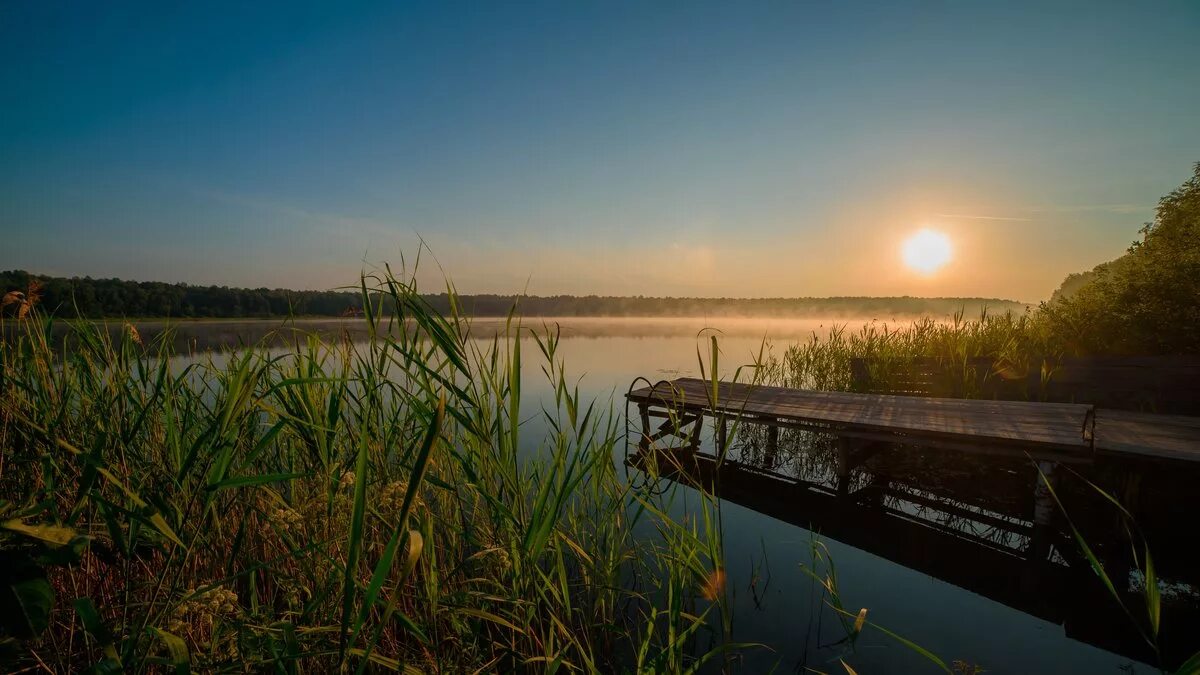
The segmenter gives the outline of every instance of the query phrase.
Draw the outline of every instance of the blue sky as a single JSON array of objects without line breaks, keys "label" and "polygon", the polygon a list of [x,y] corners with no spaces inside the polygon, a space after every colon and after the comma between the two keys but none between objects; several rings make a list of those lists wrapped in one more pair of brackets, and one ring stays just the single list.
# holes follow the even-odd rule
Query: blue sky
[{"label": "blue sky", "polygon": [[[982,295],[1034,300],[1048,296],[1064,275],[1120,255],[1160,197],[1183,181],[1200,158],[1200,38],[1200,2],[698,3],[193,3],[3,3],[0,14],[0,266],[54,274],[324,289],[353,282],[361,268],[413,254],[421,236],[462,291],[774,296],[849,294]],[[899,265],[899,242],[922,226],[944,231],[955,245],[955,259],[937,275],[922,277]]]}]

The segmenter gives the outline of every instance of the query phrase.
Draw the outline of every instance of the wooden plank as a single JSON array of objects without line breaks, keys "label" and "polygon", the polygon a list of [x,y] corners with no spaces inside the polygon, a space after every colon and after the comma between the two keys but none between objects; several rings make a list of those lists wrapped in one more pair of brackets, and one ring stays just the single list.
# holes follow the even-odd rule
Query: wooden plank
[{"label": "wooden plank", "polygon": [[718,386],[716,406],[710,404],[711,383],[691,378],[680,379],[629,393],[630,400],[692,410],[779,417],[882,432],[921,436],[1052,446],[1082,451],[1090,450],[1090,406],[1071,404],[1045,404],[1003,401],[924,398],[837,392],[824,392],[724,383]]},{"label": "wooden plank", "polygon": [[[878,395],[867,397],[830,396],[825,392],[813,392],[811,396],[767,397],[751,393],[719,398],[716,409],[729,412],[741,411],[771,414],[775,412],[794,417],[816,417],[833,421],[863,422],[870,418],[878,418],[903,425],[928,417],[937,426],[949,424],[963,428],[978,426],[1023,429],[1029,434],[1048,429],[1064,429],[1073,440],[1082,440],[1088,406],[1072,406],[1069,410],[1037,410],[1037,404],[1025,404],[1024,408],[992,405],[991,401],[967,401],[943,399],[919,399]],[[706,397],[670,394],[665,392],[657,392],[648,396],[663,404],[680,404],[710,408]]]},{"label": "wooden plank", "polygon": [[[898,401],[897,397],[881,394],[865,394],[859,393],[805,390],[761,385],[751,385],[740,383],[721,383],[717,399],[747,396],[751,390],[755,399],[763,400],[770,398],[778,400],[793,399],[801,401],[810,401],[819,396],[833,403],[894,404],[920,404],[921,399],[905,397]],[[1037,403],[1033,405],[1027,401],[1000,401],[988,399],[946,399],[936,399],[942,406],[967,410],[978,410],[981,404],[987,404],[995,409],[1017,411],[1036,416],[1054,416],[1058,414],[1073,414],[1078,412],[1081,404],[1065,403]],[[690,399],[708,400],[711,393],[710,383],[694,378],[681,378],[659,386],[654,392],[680,391]],[[634,394],[650,394],[651,388],[641,388]]]},{"label": "wooden plank", "polygon": [[[773,387],[756,387],[752,389],[740,387],[723,389],[718,398],[718,408],[728,411],[735,411],[745,402],[777,406],[783,411],[795,414],[802,409],[843,409],[849,411],[899,410],[908,415],[920,416],[934,410],[943,415],[960,415],[964,419],[984,419],[993,424],[1001,421],[1005,425],[1021,426],[1027,424],[1068,424],[1078,421],[1079,425],[1071,430],[1082,429],[1088,406],[1073,404],[1033,404],[1026,402],[1006,402],[986,400],[918,398],[870,394],[860,394],[781,389]],[[636,400],[652,398],[661,403],[682,400],[687,403],[707,405],[709,394],[697,389],[693,383],[679,381],[674,394],[661,387],[653,392],[648,389],[637,390],[630,396]]]},{"label": "wooden plank", "polygon": [[1112,410],[1099,410],[1096,416],[1095,446],[1097,451],[1120,454],[1133,454],[1158,458],[1191,461],[1200,461],[1200,417],[1154,414]]}]

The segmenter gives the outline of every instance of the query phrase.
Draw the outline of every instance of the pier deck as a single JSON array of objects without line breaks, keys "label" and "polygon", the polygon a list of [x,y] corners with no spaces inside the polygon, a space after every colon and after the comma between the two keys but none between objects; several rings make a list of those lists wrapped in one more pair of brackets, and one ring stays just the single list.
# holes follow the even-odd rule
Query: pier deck
[{"label": "pier deck", "polygon": [[1153,458],[1196,462],[1200,461],[1200,417],[1176,415],[1165,415],[1114,410],[1101,408],[1096,411],[1094,446],[1096,451],[1116,455],[1138,455]]},{"label": "pier deck", "polygon": [[[694,425],[690,439],[695,445],[704,416],[719,417],[723,422],[740,420],[778,427],[800,427],[871,440],[914,443],[977,451],[1022,452],[1063,461],[1090,459],[1094,452],[1137,455],[1200,462],[1200,418],[1100,410],[1088,404],[941,398],[818,391],[722,382],[714,390],[712,382],[693,378],[681,378],[630,391],[627,398],[639,406],[644,428],[643,444],[677,433],[682,426]],[[650,418],[669,418],[654,432]]]}]

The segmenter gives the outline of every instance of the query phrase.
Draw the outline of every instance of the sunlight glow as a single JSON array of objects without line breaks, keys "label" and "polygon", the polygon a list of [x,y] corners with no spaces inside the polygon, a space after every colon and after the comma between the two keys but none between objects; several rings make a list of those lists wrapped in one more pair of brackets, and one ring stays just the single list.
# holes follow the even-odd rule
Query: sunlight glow
[{"label": "sunlight glow", "polygon": [[950,261],[952,254],[952,247],[949,238],[943,233],[929,229],[921,229],[903,242],[901,250],[901,256],[906,266],[919,273],[929,275],[934,273]]}]

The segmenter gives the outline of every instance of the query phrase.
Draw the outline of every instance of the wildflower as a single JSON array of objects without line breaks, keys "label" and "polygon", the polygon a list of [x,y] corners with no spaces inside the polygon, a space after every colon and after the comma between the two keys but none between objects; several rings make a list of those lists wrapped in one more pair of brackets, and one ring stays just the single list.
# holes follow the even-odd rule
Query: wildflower
[{"label": "wildflower", "polygon": [[238,596],[233,590],[217,587],[197,595],[193,588],[185,592],[184,596],[189,598],[176,606],[169,617],[167,627],[168,631],[177,634],[183,634],[191,625],[196,624],[205,629],[211,629],[217,619],[238,614]]},{"label": "wildflower", "polygon": [[717,568],[707,575],[701,588],[701,596],[708,600],[714,601],[723,593],[726,581],[726,576],[723,569]]},{"label": "wildflower", "polygon": [[215,647],[211,657],[218,661],[239,661],[241,654],[238,645],[237,633],[227,631]]},{"label": "wildflower", "polygon": [[226,615],[230,615],[236,613],[237,609],[238,597],[235,591],[218,587],[206,592],[201,596],[204,600],[208,611],[213,614]]},{"label": "wildflower", "polygon": [[14,290],[5,294],[0,302],[0,306],[6,306],[19,303],[23,304],[25,301],[25,295],[23,292]]},{"label": "wildflower", "polygon": [[511,559],[508,552],[502,548],[498,547],[489,551],[494,555],[496,563],[504,570],[508,570],[511,566]]},{"label": "wildflower", "polygon": [[[402,507],[404,499],[408,489],[408,484],[403,481],[394,481],[384,486],[380,498],[380,504],[384,509],[392,511],[397,511]],[[421,504],[419,498],[414,499],[414,506]]]},{"label": "wildflower", "polygon": [[27,315],[29,304],[25,294],[20,291],[10,291],[4,295],[0,302],[0,307],[6,307],[10,305],[18,305],[17,312],[17,318],[22,319]]},{"label": "wildflower", "polygon": [[294,534],[300,534],[303,528],[304,522],[303,517],[296,510],[286,507],[276,508],[271,514],[270,519],[280,530]]},{"label": "wildflower", "polygon": [[24,319],[41,297],[42,284],[36,280],[30,280],[26,293],[24,295],[23,302],[18,310],[18,319]]}]

